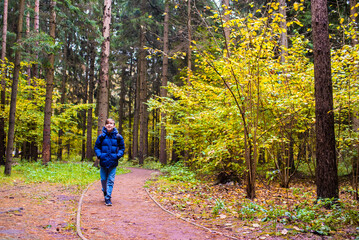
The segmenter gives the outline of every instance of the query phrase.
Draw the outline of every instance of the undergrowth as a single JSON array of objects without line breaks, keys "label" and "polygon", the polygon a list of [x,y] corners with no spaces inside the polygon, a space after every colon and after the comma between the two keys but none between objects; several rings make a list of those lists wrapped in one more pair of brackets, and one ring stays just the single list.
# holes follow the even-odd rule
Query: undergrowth
[{"label": "undergrowth", "polygon": [[[58,183],[65,185],[76,185],[82,187],[84,187],[91,183],[100,178],[98,168],[94,167],[92,162],[75,162],[71,161],[67,162],[57,162],[59,161],[49,162],[45,167],[40,161],[31,163],[24,161],[19,161],[14,165],[12,167],[11,176],[4,176],[4,168],[2,165],[0,168],[0,177],[1,175],[0,183],[12,183],[18,181],[22,181],[26,183],[39,183],[41,182]],[[117,174],[128,172],[126,169],[118,168],[117,170]]]},{"label": "undergrowth", "polygon": [[[280,188],[278,183],[272,182],[269,188],[257,182],[257,198],[251,201],[245,197],[245,186],[222,184],[217,185],[212,182],[197,179],[196,174],[181,163],[173,165],[164,166],[161,170],[163,174],[147,183],[153,194],[157,196],[160,202],[185,217],[193,219],[212,220],[218,225],[222,221],[225,226],[235,226],[255,224],[262,227],[275,234],[283,234],[278,229],[279,224],[285,235],[307,233],[325,236],[332,235],[336,237],[341,236],[359,239],[359,225],[358,202],[353,200],[348,192],[342,190],[341,199],[334,201],[329,199],[316,201],[315,185],[309,183],[293,182],[290,189]],[[332,206],[329,210],[326,206]]]}]

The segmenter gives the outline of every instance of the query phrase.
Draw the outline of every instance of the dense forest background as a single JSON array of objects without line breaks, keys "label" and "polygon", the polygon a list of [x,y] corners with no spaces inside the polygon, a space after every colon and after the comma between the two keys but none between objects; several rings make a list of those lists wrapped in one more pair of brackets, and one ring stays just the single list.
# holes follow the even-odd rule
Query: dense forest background
[{"label": "dense forest background", "polygon": [[[220,1],[202,0],[172,1],[148,0],[133,1],[123,0],[102,1],[82,0],[33,0],[5,1],[0,4],[3,25],[2,44],[0,130],[0,164],[11,164],[12,154],[32,162],[41,157],[44,162],[67,159],[64,155],[82,155],[81,159],[94,161],[93,145],[107,117],[113,118],[119,131],[125,137],[126,151],[125,159],[137,161],[141,164],[148,159],[155,159],[164,164],[181,161],[200,174],[217,176],[219,181],[247,178],[253,188],[246,190],[250,199],[254,197],[254,180],[258,171],[266,172],[269,177],[277,175],[283,187],[288,187],[297,169],[306,168],[314,177],[317,163],[314,68],[311,3],[303,0]],[[336,158],[335,163],[341,174],[353,176],[352,187],[357,194],[359,163],[358,156],[359,98],[358,4],[356,0],[327,0],[331,57],[331,81],[327,83],[332,87]]]}]

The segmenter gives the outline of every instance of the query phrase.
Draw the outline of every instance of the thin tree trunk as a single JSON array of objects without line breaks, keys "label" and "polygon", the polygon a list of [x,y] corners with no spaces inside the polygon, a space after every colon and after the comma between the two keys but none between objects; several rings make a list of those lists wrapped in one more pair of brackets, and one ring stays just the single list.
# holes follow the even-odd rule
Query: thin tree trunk
[{"label": "thin tree trunk", "polygon": [[139,163],[141,166],[144,162],[144,159],[147,154],[146,140],[147,136],[146,135],[146,131],[148,126],[147,119],[147,105],[145,104],[147,96],[146,68],[146,50],[144,49],[145,45],[145,31],[144,26],[141,26],[140,35],[140,56],[139,58],[141,62],[140,67],[139,78],[140,88],[139,93],[140,97],[140,101],[139,105],[140,109],[139,113],[140,123],[140,130],[139,153]]},{"label": "thin tree trunk", "polygon": [[[132,79],[133,60],[133,55],[131,51],[130,69],[129,72],[131,82],[130,80],[129,83],[129,100],[128,104],[129,110],[129,122],[128,129],[132,129],[132,121],[131,123],[132,117],[132,83],[133,85],[132,81],[133,77]],[[132,133],[133,132],[129,131],[128,142],[129,142],[128,153],[128,159],[133,159],[132,150]]]},{"label": "thin tree trunk", "polygon": [[[15,125],[16,103],[18,87],[18,84],[20,72],[21,53],[21,49],[20,47],[16,49],[15,58],[15,64],[14,68],[11,98],[9,116],[8,143],[7,141],[6,156],[5,169],[4,171],[5,175],[11,175],[12,155],[13,148],[14,142]],[[19,14],[17,30],[17,36],[16,43],[20,46],[22,45],[22,36],[23,20],[25,4],[25,0],[20,0],[19,5]]]},{"label": "thin tree trunk", "polygon": [[104,40],[101,47],[101,61],[99,94],[98,111],[98,135],[101,134],[102,128],[105,124],[105,120],[108,118],[109,104],[109,87],[110,83],[109,78],[109,65],[110,43],[110,35],[111,13],[111,4],[112,4],[111,0],[104,0],[104,4],[103,27],[102,32]]},{"label": "thin tree trunk", "polygon": [[[225,13],[228,11],[229,11],[229,0],[222,0],[222,4],[224,7],[223,16],[224,24],[226,24],[230,20],[229,16],[231,15]],[[224,26],[223,30],[224,32],[225,39],[225,43],[227,51],[227,57],[229,57],[229,51],[230,33],[230,28],[228,26]]]},{"label": "thin tree trunk", "polygon": [[[41,0],[35,0],[34,17],[34,31],[37,33],[39,33],[39,1]],[[33,75],[38,78],[39,78],[38,64],[34,64],[33,67]],[[38,55],[36,52],[36,59],[38,59]],[[38,42],[36,42],[35,44],[37,47],[38,43]]]},{"label": "thin tree trunk", "polygon": [[325,0],[311,0],[312,14],[313,39],[314,65],[315,89],[315,104],[316,126],[316,160],[317,164],[316,171],[317,197],[320,198],[333,198],[337,199],[339,197],[336,153],[335,144],[334,121],[332,84],[331,71],[330,42],[329,44],[327,1]]},{"label": "thin tree trunk", "polygon": [[[192,43],[192,35],[191,16],[191,0],[188,0],[187,5],[187,24],[188,38],[187,57],[187,84],[189,85],[191,84],[190,79],[191,79],[192,61],[192,51],[191,47]],[[190,149],[187,147],[184,152],[184,158],[185,160],[189,160],[190,156]],[[189,139],[188,132],[188,128],[186,131],[186,139]]]},{"label": "thin tree trunk", "polygon": [[[167,97],[167,93],[168,65],[169,42],[168,36],[169,24],[169,3],[167,0],[165,7],[164,28],[164,35],[163,42],[164,40],[163,51],[163,68],[162,79],[161,83],[160,96],[164,98]],[[160,163],[165,164],[167,163],[167,158],[166,137],[166,114],[165,112],[161,112],[161,127],[160,146],[160,150],[159,159]]]},{"label": "thin tree trunk", "polygon": [[[352,24],[358,25],[357,24],[357,12],[358,14],[357,8],[358,10],[357,4],[357,0],[350,0],[350,17]],[[358,36],[352,36],[352,45],[355,46],[358,42]]]},{"label": "thin tree trunk", "polygon": [[[63,104],[65,104],[66,92],[67,74],[67,52],[69,44],[69,42],[64,46],[63,55],[63,65],[64,63],[62,74],[62,79],[60,91],[61,93],[60,103],[63,107]],[[63,130],[60,125],[60,128],[58,134],[58,146],[57,159],[61,161],[62,160],[63,150],[63,144],[62,139],[64,131]],[[60,115],[63,111],[63,110],[61,107],[60,111]]]},{"label": "thin tree trunk", "polygon": [[[359,200],[358,186],[359,170],[359,155],[353,158],[352,167],[352,185],[354,192],[354,198],[355,200]],[[357,9],[356,4],[357,6],[357,0],[350,0],[350,15],[351,23],[355,25],[357,24],[357,16],[356,18],[357,13]],[[356,117],[358,113],[356,111],[353,115],[352,119],[353,123],[353,130],[357,132],[358,130],[359,132],[359,119]],[[358,36],[352,36],[352,46],[355,46],[358,42]],[[356,144],[356,149],[359,154],[359,143]]]},{"label": "thin tree trunk", "polygon": [[139,135],[139,130],[140,118],[139,120],[140,112],[140,71],[141,65],[142,63],[140,58],[138,58],[137,65],[137,72],[135,88],[135,105],[134,114],[133,133],[133,156],[134,158],[138,158],[139,156],[139,147],[138,149],[139,141],[138,142]]},{"label": "thin tree trunk", "polygon": [[280,0],[279,3],[279,12],[281,15],[281,19],[280,26],[282,33],[281,31],[280,40],[281,50],[280,54],[281,58],[281,63],[284,63],[286,60],[288,45],[287,29],[286,14],[286,1],[284,0]]},{"label": "thin tree trunk", "polygon": [[[89,82],[88,84],[89,86],[88,103],[91,104],[93,103],[94,87],[94,83],[95,73],[94,75],[95,63],[96,56],[95,47],[95,42],[91,40],[90,47],[90,55],[91,59],[89,77]],[[86,157],[88,160],[92,160],[93,156],[92,137],[92,127],[93,123],[92,114],[93,109],[89,107],[87,117],[87,141],[86,145],[87,147],[86,153]]]},{"label": "thin tree trunk", "polygon": [[[54,77],[54,68],[55,56],[52,52],[48,56],[48,60],[49,64],[47,68],[46,77],[46,96],[44,114],[44,119],[43,142],[43,148],[42,152],[43,160],[43,164],[46,165],[51,159],[51,126],[52,104],[52,97]],[[56,5],[56,1],[51,1],[50,5],[51,5],[50,33],[52,39],[53,43],[55,43],[56,25],[56,13],[55,9]]]},{"label": "thin tree trunk", "polygon": [[119,119],[118,130],[120,134],[123,134],[123,127],[125,108],[125,97],[126,91],[125,87],[126,75],[126,68],[125,65],[122,69],[121,87],[119,107]]},{"label": "thin tree trunk", "polygon": [[[6,54],[7,33],[7,29],[8,7],[8,0],[4,0],[3,24],[2,35],[2,46],[1,59],[1,63],[4,63]],[[5,143],[5,135],[6,137],[5,130],[5,118],[1,116],[0,117],[0,165],[5,165],[5,150],[6,152]],[[0,107],[2,112],[5,110],[6,83],[5,80],[6,74],[5,69],[7,68],[2,68],[1,91]]]}]

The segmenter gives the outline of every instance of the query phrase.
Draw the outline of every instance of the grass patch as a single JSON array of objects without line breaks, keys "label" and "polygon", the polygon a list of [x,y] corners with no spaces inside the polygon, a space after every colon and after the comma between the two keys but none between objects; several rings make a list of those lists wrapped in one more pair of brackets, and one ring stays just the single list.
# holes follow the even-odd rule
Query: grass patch
[{"label": "grass patch", "polygon": [[[58,183],[65,185],[76,185],[82,187],[86,186],[91,183],[99,179],[100,177],[98,168],[94,167],[92,162],[73,162],[71,161],[66,163],[62,162],[51,162],[46,165],[42,165],[41,161],[32,163],[21,161],[12,166],[11,176],[4,176],[4,166],[0,166],[0,177],[1,175],[0,183],[9,183],[18,181],[22,181],[26,183],[39,183],[41,182]],[[119,167],[117,170],[117,174],[122,174],[128,172],[128,170]]]}]

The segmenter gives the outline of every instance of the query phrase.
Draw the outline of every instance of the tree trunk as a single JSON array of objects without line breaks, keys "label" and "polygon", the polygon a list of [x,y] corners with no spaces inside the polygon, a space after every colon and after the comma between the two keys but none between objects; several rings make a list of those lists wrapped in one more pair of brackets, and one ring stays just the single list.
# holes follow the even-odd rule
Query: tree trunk
[{"label": "tree trunk", "polygon": [[[43,148],[42,152],[43,160],[43,164],[46,165],[51,159],[51,126],[52,104],[52,96],[54,77],[54,67],[55,57],[53,53],[48,54],[48,65],[46,75],[46,96],[44,114],[44,119],[43,142]],[[50,36],[52,39],[53,43],[55,43],[56,23],[56,13],[55,9],[56,5],[56,1],[51,1],[51,8],[50,31]]]},{"label": "tree trunk", "polygon": [[118,130],[120,134],[123,134],[123,127],[125,108],[125,97],[126,91],[125,87],[126,75],[126,68],[125,65],[122,69],[121,87],[119,107],[119,119]]},{"label": "tree trunk", "polygon": [[109,83],[110,85],[109,76],[109,65],[110,43],[110,35],[111,13],[111,0],[104,0],[104,4],[103,27],[102,32],[104,40],[102,44],[101,50],[101,61],[99,94],[98,111],[98,135],[101,134],[102,128],[105,124],[105,120],[108,118],[109,104]]},{"label": "tree trunk", "polygon": [[[2,37],[2,41],[1,63],[4,63],[5,58],[6,54],[7,32],[8,4],[8,0],[4,0],[3,24],[3,25]],[[6,152],[5,143],[5,130],[4,132],[5,126],[5,118],[1,116],[0,117],[0,165],[5,165],[5,150]],[[2,71],[1,87],[1,92],[0,107],[2,112],[6,111],[5,110],[5,106],[6,92],[5,90],[6,86],[5,78],[6,74],[5,72],[5,68],[4,68],[0,70]]]},{"label": "tree trunk", "polygon": [[[352,168],[352,185],[354,192],[354,198],[355,200],[359,200],[358,186],[359,172],[359,143],[357,143],[355,147],[356,147],[357,153],[358,153],[356,157],[353,157]],[[350,17],[352,24],[357,24],[357,16],[356,18],[357,13],[357,9],[356,4],[357,6],[357,0],[350,0]],[[359,129],[359,119],[356,117],[359,113],[355,112],[352,120],[353,122],[353,130],[357,132]],[[352,36],[352,46],[355,46],[358,42],[358,36]]]},{"label": "tree trunk", "polygon": [[134,114],[133,133],[133,156],[134,158],[138,158],[139,157],[138,148],[138,140],[139,126],[140,118],[139,120],[140,112],[140,73],[141,63],[142,65],[140,58],[138,58],[137,65],[136,87],[135,90],[135,105]]},{"label": "tree trunk", "polygon": [[[65,45],[64,44],[63,57],[63,64],[62,79],[60,91],[61,95],[60,102],[61,105],[65,104],[66,92],[67,73],[67,58],[69,42]],[[60,125],[60,128],[58,134],[58,146],[57,159],[61,161],[62,160],[63,148],[63,144],[62,139],[64,131],[63,130]],[[60,115],[63,111],[63,110],[61,107],[60,111]]]},{"label": "tree trunk", "polygon": [[[191,12],[191,0],[188,0],[187,5],[187,24],[188,38],[187,57],[187,84],[189,85],[191,84],[190,79],[191,79],[192,61],[192,51],[191,47],[192,43],[192,37]],[[189,160],[190,156],[190,149],[187,147],[184,151],[184,157],[185,161]],[[185,136],[187,140],[189,139],[188,132],[189,132],[187,128],[186,130],[186,134]]]},{"label": "tree trunk", "polygon": [[140,98],[140,113],[139,111],[140,117],[139,115],[140,121],[140,130],[139,153],[139,164],[142,165],[147,154],[147,130],[148,125],[147,118],[148,114],[147,113],[147,105],[145,104],[147,97],[147,92],[146,71],[147,67],[146,60],[146,50],[144,49],[145,45],[145,30],[144,26],[141,26],[140,39],[140,55],[139,60],[141,61],[140,68],[139,76],[140,82],[140,92],[139,90]]},{"label": "tree trunk", "polygon": [[280,4],[279,9],[279,13],[281,14],[281,18],[280,27],[282,32],[281,33],[280,40],[281,50],[280,54],[281,58],[281,63],[284,63],[286,60],[288,45],[287,29],[286,14],[286,1],[284,0],[280,0],[279,3]]},{"label": "tree trunk", "polygon": [[[35,0],[34,17],[34,29],[35,33],[39,33],[39,8],[40,4],[39,1],[41,0]],[[39,78],[38,64],[34,64],[33,67],[33,76]],[[36,59],[38,59],[38,54],[36,54]],[[37,47],[38,43],[38,42],[36,42],[35,44]]]},{"label": "tree trunk", "polygon": [[[16,51],[15,56],[15,60],[13,76],[13,81],[12,85],[11,98],[9,116],[8,143],[7,141],[6,156],[5,169],[4,171],[5,175],[11,175],[12,155],[13,148],[15,135],[15,124],[16,104],[18,85],[20,72],[21,52],[21,48],[19,47]],[[25,0],[20,0],[19,5],[19,16],[18,21],[17,32],[16,43],[20,46],[22,45],[22,37],[21,37],[23,25],[23,19],[25,4]]]},{"label": "tree trunk", "polygon": [[[350,17],[352,24],[357,24],[357,5],[356,7],[357,3],[357,0],[351,0],[349,1],[350,3]],[[352,45],[355,46],[358,42],[358,36],[352,36]]]},{"label": "tree trunk", "polygon": [[311,0],[312,14],[313,40],[314,64],[315,90],[315,104],[316,126],[316,163],[317,161],[316,172],[317,196],[319,198],[333,198],[337,199],[339,197],[338,188],[338,181],[336,155],[334,125],[333,100],[332,86],[331,69],[330,44],[329,42],[327,2],[326,0]]},{"label": "tree trunk", "polygon": [[[169,3],[170,2],[166,1],[165,10],[164,24],[163,53],[163,60],[162,79],[161,83],[160,96],[164,98],[167,97],[167,90],[168,68],[169,38],[168,40],[169,20]],[[161,112],[161,127],[160,146],[160,150],[159,159],[160,163],[165,164],[167,163],[167,158],[166,137],[166,114],[165,112]]]},{"label": "tree trunk", "polygon": [[[132,126],[132,121],[131,123],[132,117],[132,82],[133,78],[132,78],[133,60],[133,55],[131,51],[130,69],[129,72],[131,82],[130,80],[129,83],[129,99],[128,103],[129,113],[129,120],[128,129],[130,130]],[[129,142],[128,153],[128,159],[133,159],[132,152],[132,133],[133,132],[129,131],[128,142]]]},{"label": "tree trunk", "polygon": [[[227,57],[229,57],[229,51],[230,33],[230,28],[228,26],[224,26],[223,28],[225,40],[225,43],[227,51]],[[229,0],[222,0],[222,5],[224,6],[223,13],[223,21],[225,25],[230,19],[229,17],[230,15],[225,13],[228,11],[229,11]]]},{"label": "tree trunk", "polygon": [[[89,48],[90,48],[90,57],[91,59],[89,77],[89,84],[88,82],[89,88],[88,99],[88,103],[91,104],[93,103],[94,87],[95,73],[94,75],[95,63],[96,56],[95,47],[95,42],[91,41]],[[92,134],[92,127],[93,123],[92,114],[93,109],[89,107],[87,117],[87,132],[86,153],[86,157],[88,160],[92,160],[93,158]]]}]

